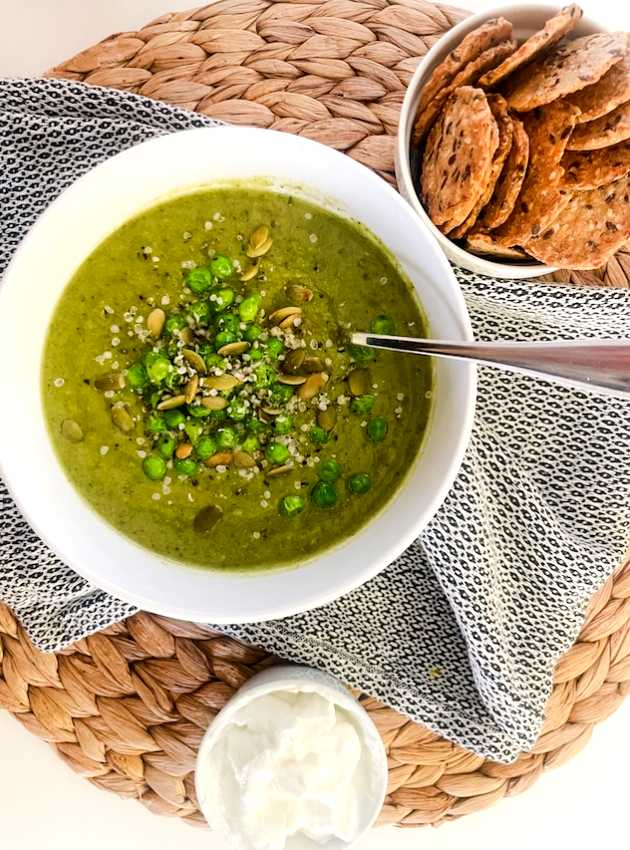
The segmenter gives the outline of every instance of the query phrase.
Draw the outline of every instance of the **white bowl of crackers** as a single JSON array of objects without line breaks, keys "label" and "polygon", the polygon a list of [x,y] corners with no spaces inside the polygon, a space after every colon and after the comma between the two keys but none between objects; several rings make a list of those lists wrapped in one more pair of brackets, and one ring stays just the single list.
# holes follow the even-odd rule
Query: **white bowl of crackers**
[{"label": "white bowl of crackers", "polygon": [[603,266],[630,237],[630,34],[623,32],[608,32],[583,16],[580,6],[509,5],[467,18],[437,42],[417,68],[408,88],[401,111],[396,157],[398,188],[427,224],[452,262],[476,272],[500,278],[531,278],[560,269],[594,269]]}]

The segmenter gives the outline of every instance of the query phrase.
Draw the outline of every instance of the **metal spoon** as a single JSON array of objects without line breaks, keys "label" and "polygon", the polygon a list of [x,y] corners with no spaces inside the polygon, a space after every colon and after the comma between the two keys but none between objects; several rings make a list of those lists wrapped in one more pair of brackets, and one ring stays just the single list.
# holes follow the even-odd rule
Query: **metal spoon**
[{"label": "metal spoon", "polygon": [[595,391],[621,398],[630,398],[630,340],[582,340],[543,342],[456,342],[353,332],[351,340],[353,344],[396,351],[474,361],[505,370],[534,375],[589,392]]}]

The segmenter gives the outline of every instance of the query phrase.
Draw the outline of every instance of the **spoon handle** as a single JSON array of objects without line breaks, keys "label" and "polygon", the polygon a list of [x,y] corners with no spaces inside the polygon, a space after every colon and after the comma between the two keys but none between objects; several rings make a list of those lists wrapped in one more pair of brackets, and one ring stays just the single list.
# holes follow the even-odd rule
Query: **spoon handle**
[{"label": "spoon handle", "polygon": [[596,391],[622,398],[630,398],[630,340],[582,340],[543,342],[455,342],[362,333],[352,333],[353,344],[396,351],[475,361],[482,364],[513,371],[539,376],[588,391]]}]

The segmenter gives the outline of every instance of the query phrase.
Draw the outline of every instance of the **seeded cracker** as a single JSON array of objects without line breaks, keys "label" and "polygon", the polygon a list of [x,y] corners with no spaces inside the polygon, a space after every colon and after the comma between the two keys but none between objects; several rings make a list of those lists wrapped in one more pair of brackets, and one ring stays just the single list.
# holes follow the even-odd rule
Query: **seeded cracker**
[{"label": "seeded cracker", "polygon": [[581,109],[581,113],[578,117],[578,124],[594,120],[610,112],[623,103],[630,101],[630,49],[628,49],[621,60],[613,65],[598,82],[568,96],[567,100]]},{"label": "seeded cracker", "polygon": [[561,165],[565,170],[563,181],[565,186],[572,190],[590,190],[613,182],[630,173],[630,140],[612,146],[595,151],[567,151],[561,161]]},{"label": "seeded cracker", "polygon": [[462,70],[464,66],[490,48],[510,38],[512,34],[512,24],[504,18],[495,18],[487,21],[479,27],[467,34],[462,40],[433,71],[429,79],[423,88],[417,110],[418,116],[423,111],[427,105],[443,87],[451,83],[454,77]]},{"label": "seeded cracker", "polygon": [[516,49],[516,41],[506,41],[486,50],[474,60],[468,63],[455,77],[451,83],[440,90],[417,117],[413,137],[414,143],[421,141],[434,122],[443,104],[452,92],[463,86],[473,85],[483,72],[495,66]]},{"label": "seeded cracker", "polygon": [[529,138],[530,159],[522,188],[511,215],[501,227],[494,231],[496,239],[505,246],[523,245],[546,228],[560,212],[570,197],[562,182],[564,173],[560,163],[568,137],[573,129],[578,112],[577,108],[561,100],[528,113],[523,118],[525,130]]},{"label": "seeded cracker", "polygon": [[567,146],[567,150],[594,150],[609,147],[630,138],[630,101],[621,105],[611,112],[597,119],[586,124],[582,124],[576,128],[569,139]]},{"label": "seeded cracker", "polygon": [[458,89],[450,96],[440,116],[431,129],[424,152],[421,179],[421,196],[425,207],[432,221],[446,231],[461,224],[470,213],[481,195],[489,179],[493,157],[499,142],[499,132],[485,95],[482,90],[467,86]]},{"label": "seeded cracker", "polygon": [[517,260],[521,261],[530,259],[526,253],[521,248],[515,247],[506,247],[499,244],[494,240],[492,234],[486,233],[482,231],[473,231],[467,235],[465,245],[466,249],[471,252],[502,260]]},{"label": "seeded cracker", "polygon": [[497,228],[509,218],[520,192],[526,174],[529,157],[529,139],[522,123],[518,118],[512,117],[513,132],[511,149],[490,201],[483,211],[480,223],[482,227],[489,230]]},{"label": "seeded cracker", "polygon": [[508,81],[508,89],[505,96],[511,109],[525,112],[554,101],[561,97],[580,90],[598,81],[613,65],[622,60],[628,48],[628,34],[621,32],[615,33],[598,33],[582,37],[561,45],[522,68]]},{"label": "seeded cracker", "polygon": [[542,52],[557,42],[575,27],[583,14],[581,8],[574,3],[562,9],[557,15],[547,21],[543,29],[537,32],[529,38],[510,56],[499,65],[482,76],[477,83],[482,87],[487,88],[494,86],[523,65],[531,61]]},{"label": "seeded cracker", "polygon": [[487,99],[490,109],[497,124],[499,136],[499,143],[493,158],[489,179],[480,197],[470,213],[462,224],[451,232],[451,238],[460,238],[470,230],[476,222],[480,213],[492,196],[496,184],[512,146],[513,128],[513,122],[508,113],[507,103],[501,95],[495,94],[488,94]]},{"label": "seeded cracker", "polygon": [[630,174],[615,183],[589,191],[577,192],[559,216],[541,235],[527,244],[526,250],[542,262],[572,269],[595,269],[606,263],[630,236]]}]

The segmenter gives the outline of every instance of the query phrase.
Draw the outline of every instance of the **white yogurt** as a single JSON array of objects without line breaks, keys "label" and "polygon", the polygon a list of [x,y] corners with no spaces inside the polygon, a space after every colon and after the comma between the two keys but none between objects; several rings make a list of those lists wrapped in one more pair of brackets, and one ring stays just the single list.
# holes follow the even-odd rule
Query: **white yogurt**
[{"label": "white yogurt", "polygon": [[197,768],[197,788],[201,804],[212,828],[224,834],[233,850],[303,850],[316,846],[344,846],[354,841],[363,830],[373,799],[374,772],[361,727],[349,712],[320,693],[296,689],[265,693],[237,709]]}]

